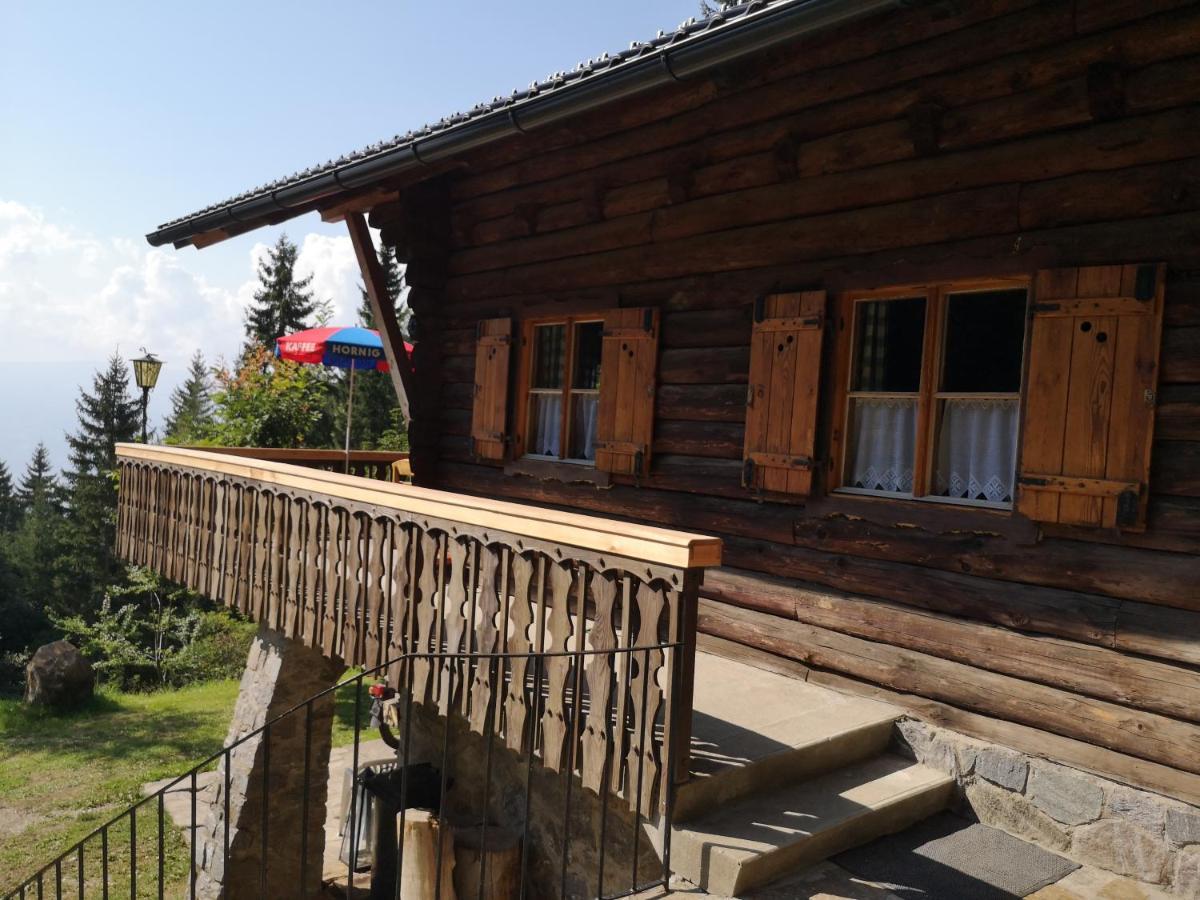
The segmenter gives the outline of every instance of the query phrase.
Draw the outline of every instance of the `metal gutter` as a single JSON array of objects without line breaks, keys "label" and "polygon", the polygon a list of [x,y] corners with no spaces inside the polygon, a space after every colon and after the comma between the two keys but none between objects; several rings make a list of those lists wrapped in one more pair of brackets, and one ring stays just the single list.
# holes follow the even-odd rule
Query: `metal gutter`
[{"label": "metal gutter", "polygon": [[345,161],[321,172],[165,225],[147,235],[149,244],[185,246],[202,233],[223,229],[242,231],[273,221],[301,214],[322,197],[356,189],[576,115],[605,104],[694,76],[711,69],[811,33],[895,8],[913,6],[913,0],[798,0],[754,11],[763,0],[752,0],[731,24],[718,12],[702,31],[659,46],[656,50],[583,76],[559,88],[552,88],[438,131],[360,158]]}]

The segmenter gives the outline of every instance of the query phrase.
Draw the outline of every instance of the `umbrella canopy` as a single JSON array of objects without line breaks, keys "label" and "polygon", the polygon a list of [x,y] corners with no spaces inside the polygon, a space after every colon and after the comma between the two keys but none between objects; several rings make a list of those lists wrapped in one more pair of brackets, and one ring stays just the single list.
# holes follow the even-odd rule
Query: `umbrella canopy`
[{"label": "umbrella canopy", "polygon": [[[323,365],[347,369],[387,371],[388,366],[381,338],[377,331],[358,327],[324,327],[311,329],[280,337],[276,341],[276,355],[281,358],[303,363]],[[405,348],[411,353],[412,346],[406,343]]]}]

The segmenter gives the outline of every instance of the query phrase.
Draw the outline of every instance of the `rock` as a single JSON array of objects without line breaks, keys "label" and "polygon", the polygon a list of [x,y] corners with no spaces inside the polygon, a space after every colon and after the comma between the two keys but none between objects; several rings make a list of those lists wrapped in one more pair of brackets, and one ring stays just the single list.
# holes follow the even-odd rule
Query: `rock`
[{"label": "rock", "polygon": [[43,646],[36,651],[26,669],[26,690],[25,699],[27,703],[55,707],[70,707],[84,702],[94,695],[95,673],[90,663],[75,646],[63,639]]},{"label": "rock", "polygon": [[1157,884],[1164,882],[1169,853],[1161,841],[1142,828],[1120,819],[1104,819],[1089,825],[1081,826],[1073,832],[1070,857],[1098,867],[1147,882]]},{"label": "rock", "polygon": [[980,822],[1049,848],[1060,851],[1065,851],[1070,843],[1069,834],[1047,815],[1036,808],[1024,796],[994,786],[982,781],[976,781],[966,788],[967,802]]},{"label": "rock", "polygon": [[1175,844],[1200,844],[1200,811],[1194,812],[1172,808],[1167,811],[1166,828],[1168,838]]},{"label": "rock", "polygon": [[1175,894],[1181,897],[1200,897],[1200,847],[1190,847],[1179,851],[1176,855],[1172,885]]},{"label": "rock", "polygon": [[995,748],[987,748],[980,751],[976,760],[975,770],[978,775],[993,783],[1017,792],[1024,792],[1029,766],[1027,760],[1012,752]]},{"label": "rock", "polygon": [[1158,800],[1152,795],[1145,792],[1115,785],[1109,792],[1107,811],[1109,815],[1125,819],[1156,835],[1162,835],[1165,823],[1165,811],[1162,801]]},{"label": "rock", "polygon": [[1092,822],[1099,818],[1103,810],[1104,796],[1102,786],[1058,767],[1036,765],[1030,774],[1027,795],[1033,804],[1059,822],[1070,825],[1079,825]]}]

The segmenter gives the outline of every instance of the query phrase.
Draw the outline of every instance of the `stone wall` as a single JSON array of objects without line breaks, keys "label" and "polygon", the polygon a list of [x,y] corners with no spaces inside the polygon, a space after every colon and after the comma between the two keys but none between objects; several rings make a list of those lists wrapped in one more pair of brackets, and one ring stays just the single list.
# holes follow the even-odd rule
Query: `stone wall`
[{"label": "stone wall", "polygon": [[897,724],[896,740],[903,752],[957,778],[960,813],[1045,847],[1075,861],[1160,886],[1183,898],[1200,898],[1200,808],[998,746],[976,741],[957,733],[908,718]]},{"label": "stone wall", "polygon": [[[225,818],[225,766],[219,767],[216,798],[207,811],[196,850],[200,869],[196,896],[209,900],[260,896],[264,786],[268,796],[267,896],[312,896],[320,891],[329,757],[334,706],[332,693],[311,705],[311,723],[307,723],[304,709],[271,726],[269,748],[262,734],[241,744],[229,756],[229,867],[224,864]],[[346,665],[261,626],[251,648],[226,742],[227,746],[337,682]],[[307,826],[307,846],[302,848],[306,731],[310,731]],[[307,868],[301,866],[301,849],[306,850]]]}]

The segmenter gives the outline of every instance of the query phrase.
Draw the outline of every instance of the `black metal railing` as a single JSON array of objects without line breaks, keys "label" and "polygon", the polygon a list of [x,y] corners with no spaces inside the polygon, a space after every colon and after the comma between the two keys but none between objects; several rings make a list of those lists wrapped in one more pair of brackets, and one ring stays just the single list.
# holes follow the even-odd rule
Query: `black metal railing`
[{"label": "black metal railing", "polygon": [[[456,697],[466,679],[486,677],[497,687],[483,721],[482,793],[476,898],[486,897],[490,810],[500,784],[494,766],[495,753],[511,753],[498,726],[506,691],[524,693],[530,711],[524,775],[518,896],[580,896],[578,866],[568,888],[568,875],[573,861],[572,808],[578,793],[588,793],[599,817],[598,857],[585,876],[595,886],[584,895],[612,899],[669,884],[673,785],[655,806],[661,811],[653,823],[645,820],[642,790],[656,782],[642,771],[652,743],[665,753],[668,772],[673,770],[673,742],[667,739],[667,711],[678,698],[670,697],[655,717],[632,715],[631,706],[616,701],[638,687],[637,673],[654,671],[664,657],[676,691],[683,682],[677,670],[685,658],[680,642],[642,646],[519,653],[403,653],[306,699],[226,746],[100,826],[2,895],[7,898],[118,897],[197,897],[198,881],[216,870],[225,881],[220,896],[311,897],[326,886],[340,887],[344,896],[404,897],[404,829],[411,797],[414,706],[423,705],[413,679],[421,666],[440,665],[447,674],[446,697]],[[400,735],[383,726],[381,735],[395,751],[399,784],[394,870],[381,882],[380,867],[392,868],[385,856],[372,856],[371,887],[364,887],[360,864],[365,818],[360,749],[364,732],[378,726],[364,716],[379,713],[365,688],[375,682],[391,687],[402,710]],[[344,872],[330,879],[319,869],[324,857],[310,841],[314,788],[326,797],[324,766],[313,775],[314,720],[335,701],[349,707],[352,729],[350,798],[342,823],[347,832]],[[271,804],[296,806],[297,797],[278,795],[272,788],[272,734],[294,733],[297,725],[304,729],[299,837],[293,863],[279,857],[276,835],[284,823],[294,830],[294,819],[273,820]],[[231,790],[237,750],[258,739],[261,790],[257,845],[241,849],[236,871],[231,866]],[[548,668],[566,663],[565,756],[553,766],[535,748],[549,746],[535,734],[557,718],[545,716]],[[459,735],[473,731],[451,701],[448,712],[435,703],[423,704],[439,718],[442,744],[435,772],[437,820],[445,823],[455,717],[463,720]],[[535,771],[537,767],[562,773],[565,782],[559,830],[535,821]],[[581,748],[597,721],[606,723],[604,768],[594,790],[586,790]],[[179,830],[169,820],[167,798],[180,790],[188,795],[188,819]],[[450,894],[443,882],[444,840],[437,839],[433,898]],[[616,827],[630,829],[619,872],[610,857]],[[608,691],[590,691],[584,669],[600,663],[606,673]],[[219,800],[201,802],[200,778],[215,768]],[[550,831],[563,834],[557,861],[532,836]],[[623,752],[637,760],[620,788],[611,775]],[[647,873],[639,857],[654,846],[651,833],[660,841],[655,869]],[[202,815],[211,829],[201,859]],[[430,792],[425,788],[418,799],[428,804]],[[314,810],[325,823],[323,803]]]}]

